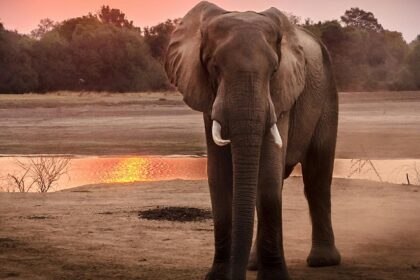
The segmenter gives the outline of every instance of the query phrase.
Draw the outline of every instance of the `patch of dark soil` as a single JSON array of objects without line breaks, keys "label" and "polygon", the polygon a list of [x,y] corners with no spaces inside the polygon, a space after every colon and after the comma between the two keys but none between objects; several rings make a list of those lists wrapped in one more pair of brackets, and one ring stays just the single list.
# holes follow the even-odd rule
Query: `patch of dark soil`
[{"label": "patch of dark soil", "polygon": [[38,215],[29,215],[31,216],[27,216],[23,218],[34,220],[39,220],[52,219],[54,218],[50,216]]},{"label": "patch of dark soil", "polygon": [[12,277],[16,277],[20,276],[20,273],[13,271],[9,271],[11,272],[5,272],[4,274],[6,279],[7,278]]},{"label": "patch of dark soil", "polygon": [[103,212],[99,212],[96,214],[103,215],[110,215],[114,214],[114,213],[110,211],[107,211]]},{"label": "patch of dark soil", "polygon": [[198,231],[212,232],[214,230],[212,229],[198,228],[193,230]]},{"label": "patch of dark soil", "polygon": [[201,221],[209,219],[212,219],[212,215],[211,211],[207,209],[203,209],[188,207],[157,207],[157,208],[141,211],[140,210],[138,214],[139,218],[150,220],[161,220],[183,222],[194,222]]},{"label": "patch of dark soil", "polygon": [[16,248],[18,244],[18,241],[14,240],[10,238],[0,238],[0,248]]}]

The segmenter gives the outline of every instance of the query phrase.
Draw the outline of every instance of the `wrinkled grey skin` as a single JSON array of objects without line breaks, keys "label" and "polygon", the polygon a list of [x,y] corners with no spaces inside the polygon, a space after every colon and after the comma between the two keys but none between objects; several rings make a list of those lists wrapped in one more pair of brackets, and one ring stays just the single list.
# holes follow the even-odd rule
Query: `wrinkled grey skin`
[{"label": "wrinkled grey skin", "polygon": [[[228,12],[208,2],[200,2],[183,19],[172,35],[167,54],[165,66],[168,77],[183,95],[186,103],[193,109],[203,112],[206,133],[208,156],[208,175],[214,220],[215,252],[213,265],[205,279],[226,279],[239,280],[246,279],[246,268],[258,269],[258,279],[289,279],[283,251],[282,232],[282,181],[289,176],[296,163],[302,163],[305,192],[309,205],[312,224],[312,248],[307,260],[309,266],[339,265],[340,256],[335,246],[331,218],[330,189],[336,140],[338,110],[336,89],[328,53],[323,45],[305,30],[292,26],[281,12],[272,8],[261,13],[249,12]],[[222,138],[231,140],[231,144],[223,147],[217,146],[212,138],[212,120],[218,121],[222,127]],[[276,145],[269,129],[273,123],[277,125],[283,140],[283,148]],[[258,214],[257,240],[251,251],[255,206]]]}]

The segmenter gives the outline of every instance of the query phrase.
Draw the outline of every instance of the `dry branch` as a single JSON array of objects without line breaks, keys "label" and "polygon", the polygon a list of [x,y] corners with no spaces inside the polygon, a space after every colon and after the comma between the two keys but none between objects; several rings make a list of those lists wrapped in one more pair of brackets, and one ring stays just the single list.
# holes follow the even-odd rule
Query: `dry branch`
[{"label": "dry branch", "polygon": [[42,193],[47,192],[56,186],[56,184],[62,176],[68,174],[71,158],[67,157],[50,157],[43,156],[39,157],[31,157],[26,161],[16,160],[17,172],[7,175],[6,179],[8,183],[8,190],[17,190],[20,192],[28,192],[35,186],[37,191]]}]

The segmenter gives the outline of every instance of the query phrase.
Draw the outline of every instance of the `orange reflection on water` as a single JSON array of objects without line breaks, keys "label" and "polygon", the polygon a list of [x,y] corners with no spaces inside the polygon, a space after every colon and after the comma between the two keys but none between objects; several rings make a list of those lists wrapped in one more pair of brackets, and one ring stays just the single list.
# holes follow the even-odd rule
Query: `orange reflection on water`
[{"label": "orange reflection on water", "polygon": [[166,158],[144,157],[129,157],[127,158],[99,159],[96,165],[101,170],[97,170],[101,182],[106,183],[121,183],[145,181],[155,181],[176,179],[197,180],[206,179],[206,158]]},{"label": "orange reflection on water", "polygon": [[150,165],[150,161],[146,158],[141,158],[137,157],[135,158],[125,158],[117,161],[115,165],[110,172],[106,174],[104,178],[102,178],[102,182],[107,183],[121,182],[123,183],[127,182],[146,181],[150,181],[150,171],[149,173]]},{"label": "orange reflection on water", "polygon": [[[178,179],[189,180],[205,180],[207,176],[206,168],[207,158],[181,157],[159,157],[147,156],[145,157],[92,157],[72,158],[68,176],[62,176],[57,183],[57,187],[51,191],[56,191],[68,188],[91,184],[112,183],[123,183],[147,181],[158,181]],[[334,177],[339,178],[348,178],[352,174],[351,178],[358,179],[363,179],[401,184],[406,184],[408,175],[411,184],[420,185],[420,160],[416,159],[372,160],[371,163],[375,168],[377,172],[374,172],[372,167],[362,168],[360,172],[353,172],[354,162],[348,159],[335,159]],[[20,172],[19,167],[16,163],[16,158],[24,162],[28,159],[24,157],[0,157],[0,178],[4,178],[9,174]],[[297,166],[291,176],[301,175],[301,171]],[[0,180],[0,188],[5,187],[5,181]]]}]

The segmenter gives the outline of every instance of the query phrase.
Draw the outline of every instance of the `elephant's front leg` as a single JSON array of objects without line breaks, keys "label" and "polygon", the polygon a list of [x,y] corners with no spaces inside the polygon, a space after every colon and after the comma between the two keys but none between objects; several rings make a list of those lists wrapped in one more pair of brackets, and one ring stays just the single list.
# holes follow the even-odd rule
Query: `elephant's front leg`
[{"label": "elephant's front leg", "polygon": [[[268,136],[264,140],[261,153],[259,178],[257,196],[257,207],[258,221],[257,244],[258,274],[258,279],[263,280],[272,279],[281,280],[289,278],[284,256],[282,233],[282,190],[285,156],[285,152],[287,144],[287,139],[283,136],[284,145],[281,149],[275,144],[272,138]],[[282,135],[287,135],[287,128],[282,126]]]},{"label": "elephant's front leg", "polygon": [[208,180],[210,189],[214,226],[215,252],[212,268],[205,278],[209,280],[222,280],[229,279],[230,267],[231,234],[232,220],[232,191],[233,187],[232,176],[232,161],[231,157],[230,146],[220,147],[215,144],[212,138],[211,126],[212,122],[209,116],[204,115],[208,158]]}]

